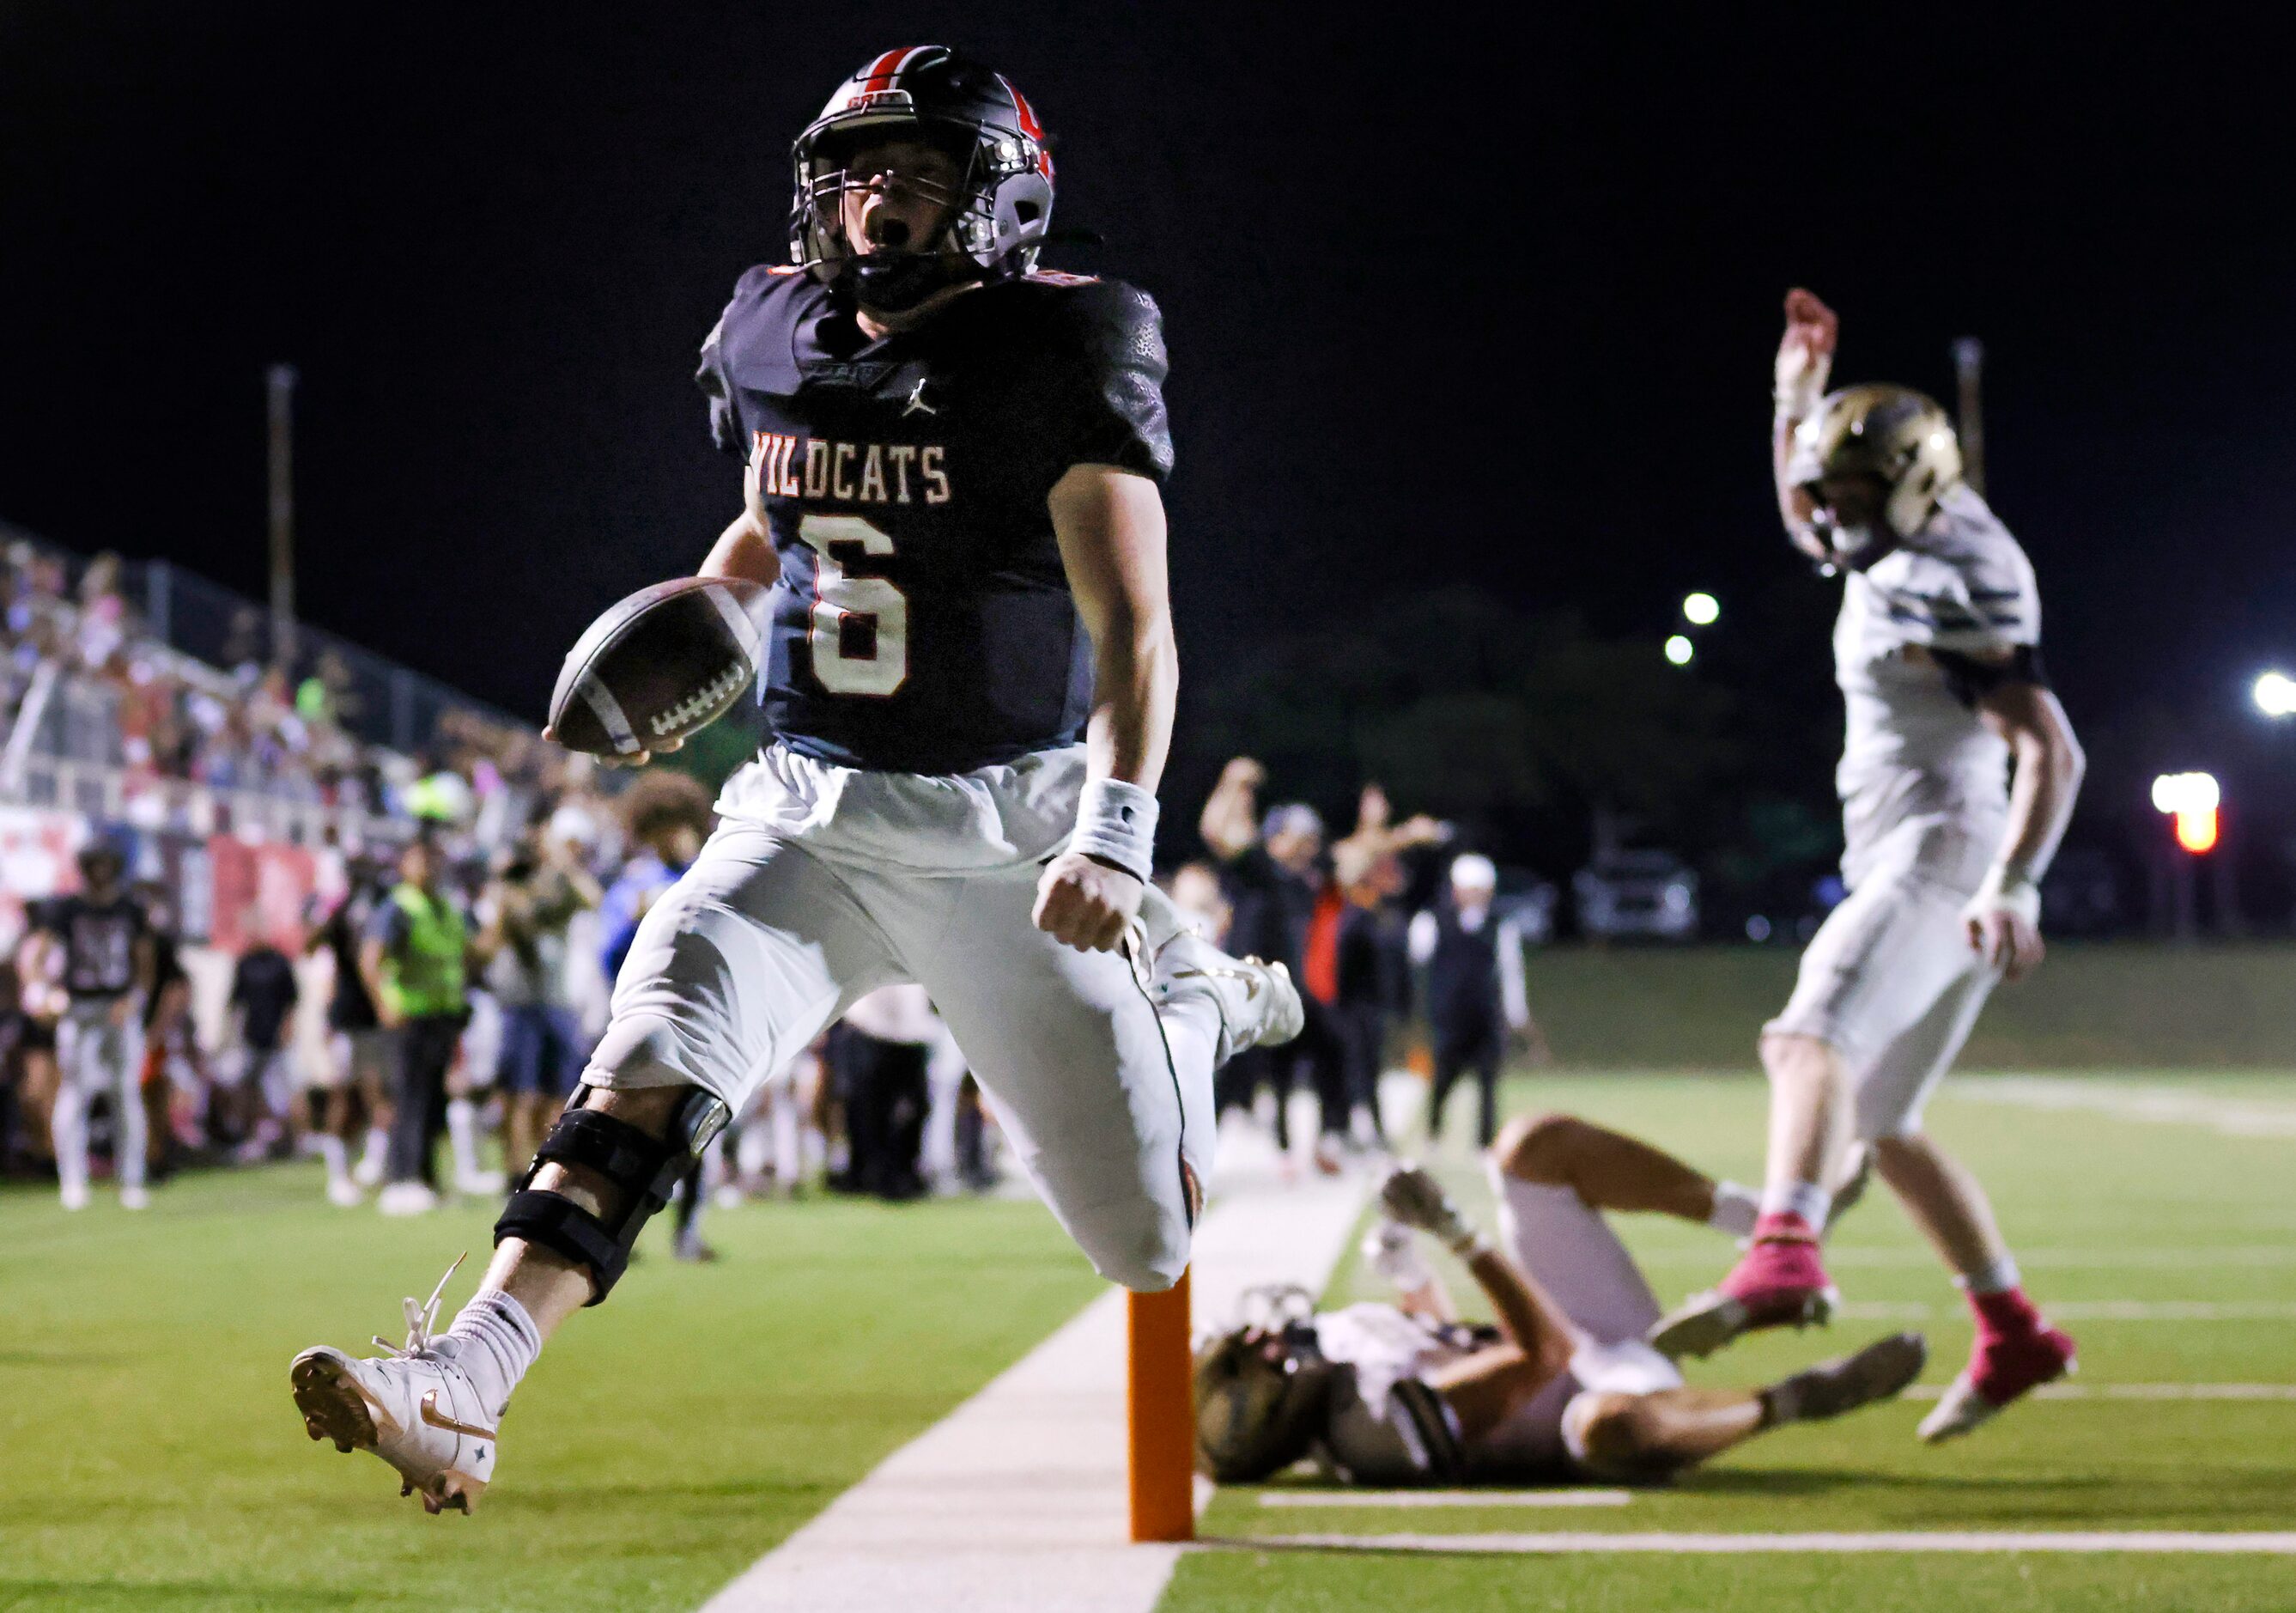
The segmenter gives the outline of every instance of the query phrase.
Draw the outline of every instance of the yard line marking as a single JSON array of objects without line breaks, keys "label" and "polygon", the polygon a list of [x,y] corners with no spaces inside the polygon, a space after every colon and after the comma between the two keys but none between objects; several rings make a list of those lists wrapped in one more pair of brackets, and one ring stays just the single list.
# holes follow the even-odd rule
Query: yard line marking
[{"label": "yard line marking", "polygon": [[1286,1548],[1350,1551],[1506,1554],[1643,1553],[2120,1553],[2296,1555],[2296,1532],[2216,1533],[2192,1531],[2057,1532],[1905,1532],[1743,1534],[1717,1533],[1580,1533],[1310,1535],[1229,1537],[1218,1544],[1250,1550]]},{"label": "yard line marking", "polygon": [[1385,1491],[1270,1491],[1259,1496],[1262,1507],[1296,1509],[1350,1508],[1562,1508],[1626,1506],[1631,1502],[1631,1492],[1619,1489],[1557,1489],[1522,1491],[1424,1490]]},{"label": "yard line marking", "polygon": [[[2029,1392],[2037,1398],[2061,1400],[2096,1399],[2156,1402],[2175,1401],[2296,1402],[2296,1383],[2272,1384],[2261,1383],[2181,1384],[2166,1383],[2091,1384],[2055,1384],[2043,1385]],[[1945,1392],[1942,1386],[1914,1386],[1902,1392],[1906,1399],[1936,1400]]]},{"label": "yard line marking", "polygon": [[[2249,1302],[2102,1300],[2050,1302],[2043,1307],[2051,1318],[2066,1321],[2276,1321],[2296,1319],[2296,1302]],[[1853,1301],[1842,1303],[1834,1313],[1842,1319],[1869,1321],[1921,1321],[1942,1314],[1958,1313],[1958,1305],[1939,1306],[1916,1301]]]},{"label": "yard line marking", "polygon": [[[1127,1543],[1124,1293],[1112,1288],[983,1389],[883,1462],[707,1602],[704,1613],[996,1613],[1043,1607],[1066,1613],[1152,1613],[1176,1568],[1181,1547]],[[1340,1260],[1374,1181],[1365,1172],[1283,1183],[1274,1156],[1240,1148],[1222,1157],[1212,1205],[1195,1230],[1191,1282],[1198,1323],[1226,1326],[1247,1288],[1279,1280],[1318,1290]],[[1394,1096],[1407,1107],[1424,1085],[1410,1076]],[[1210,1486],[1198,1485],[1199,1510]]]},{"label": "yard line marking", "polygon": [[[2019,1248],[2015,1254],[2021,1268],[2124,1270],[2296,1266],[2296,1241],[2289,1244],[2202,1247],[2189,1248]],[[1938,1265],[1938,1255],[1925,1247],[1894,1247],[1828,1245],[1824,1255],[1828,1268],[1929,1269]],[[1716,1263],[1712,1249],[1686,1247],[1653,1252],[1637,1256],[1645,1267],[1710,1267]]]},{"label": "yard line marking", "polygon": [[2247,1138],[2296,1138],[2296,1106],[2251,1102],[2178,1091],[2169,1088],[2099,1082],[2077,1078],[2035,1076],[2000,1076],[1965,1081],[1953,1089],[1956,1097],[2046,1110],[2091,1112],[2136,1122],[2203,1125],[2226,1135]]}]

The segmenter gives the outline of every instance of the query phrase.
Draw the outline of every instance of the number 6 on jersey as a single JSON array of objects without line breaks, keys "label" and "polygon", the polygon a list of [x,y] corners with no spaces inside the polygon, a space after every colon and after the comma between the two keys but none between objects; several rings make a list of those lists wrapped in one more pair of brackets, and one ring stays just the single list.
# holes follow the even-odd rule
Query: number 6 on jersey
[{"label": "number 6 on jersey", "polygon": [[799,523],[798,538],[817,555],[816,597],[811,612],[808,643],[816,677],[824,688],[834,694],[884,697],[897,693],[906,678],[906,601],[897,587],[882,578],[850,577],[835,557],[832,546],[853,543],[868,555],[892,555],[893,538],[858,516],[805,514]]}]

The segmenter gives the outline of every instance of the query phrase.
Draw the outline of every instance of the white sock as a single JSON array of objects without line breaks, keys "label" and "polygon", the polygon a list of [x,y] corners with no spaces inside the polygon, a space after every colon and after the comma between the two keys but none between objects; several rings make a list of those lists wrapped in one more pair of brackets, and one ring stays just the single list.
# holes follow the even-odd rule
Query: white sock
[{"label": "white sock", "polygon": [[316,1148],[324,1164],[331,1188],[348,1181],[348,1152],[343,1140],[331,1133],[319,1132],[314,1138]]},{"label": "white sock", "polygon": [[75,1082],[68,1077],[59,1088],[53,1105],[51,1124],[60,1188],[66,1191],[86,1189],[88,1178],[88,1145],[86,1099]]},{"label": "white sock", "polygon": [[132,1081],[122,1081],[115,1089],[115,1130],[114,1136],[115,1175],[118,1185],[124,1190],[140,1189],[145,1183],[148,1147],[148,1123],[140,1090]]},{"label": "white sock", "polygon": [[470,1177],[480,1172],[477,1140],[477,1113],[475,1106],[467,1099],[454,1099],[447,1103],[446,1115],[457,1177]]},{"label": "white sock", "polygon": [[1761,1206],[1759,1197],[1753,1189],[1728,1181],[1716,1182],[1713,1197],[1713,1208],[1708,1219],[1709,1225],[1730,1236],[1742,1238],[1750,1236]]},{"label": "white sock", "polygon": [[1996,1260],[1975,1272],[1964,1273],[1955,1277],[1956,1285],[1973,1296],[2006,1292],[2021,1286],[2021,1276],[2014,1257],[2005,1253]]},{"label": "white sock", "polygon": [[360,1169],[369,1171],[380,1171],[387,1156],[389,1136],[386,1129],[378,1125],[371,1125],[366,1132],[362,1152]]},{"label": "white sock", "polygon": [[513,1389],[537,1358],[543,1341],[537,1327],[523,1306],[505,1291],[481,1290],[462,1309],[443,1337],[455,1341],[455,1348],[447,1354],[470,1374],[484,1402],[499,1419]]},{"label": "white sock", "polygon": [[1815,1183],[1791,1182],[1767,1186],[1762,1194],[1759,1209],[1763,1214],[1787,1213],[1800,1215],[1812,1229],[1823,1229],[1831,1208],[1831,1193]]}]

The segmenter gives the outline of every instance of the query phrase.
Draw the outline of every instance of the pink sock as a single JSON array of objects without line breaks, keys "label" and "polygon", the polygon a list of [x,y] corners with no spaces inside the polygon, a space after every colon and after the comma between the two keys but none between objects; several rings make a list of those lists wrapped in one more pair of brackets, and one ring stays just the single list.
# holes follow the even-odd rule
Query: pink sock
[{"label": "pink sock", "polygon": [[1970,1293],[1967,1297],[1982,1332],[1996,1336],[2015,1336],[2040,1332],[2044,1325],[2039,1313],[2020,1286],[1991,1293]]}]

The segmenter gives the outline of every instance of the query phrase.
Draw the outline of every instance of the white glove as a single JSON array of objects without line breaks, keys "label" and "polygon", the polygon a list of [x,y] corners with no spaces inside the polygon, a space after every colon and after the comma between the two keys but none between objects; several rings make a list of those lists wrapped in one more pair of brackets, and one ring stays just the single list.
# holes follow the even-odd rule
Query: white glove
[{"label": "white glove", "polygon": [[1470,1259],[1488,1248],[1488,1243],[1426,1170],[1407,1163],[1393,1169],[1381,1187],[1381,1198],[1388,1213],[1397,1221],[1431,1234],[1461,1259]]},{"label": "white glove", "polygon": [[1399,1292],[1408,1295],[1426,1288],[1435,1280],[1434,1274],[1419,1253],[1413,1230],[1394,1220],[1383,1218],[1374,1224],[1361,1245],[1362,1257],[1368,1267],[1392,1284]]}]

